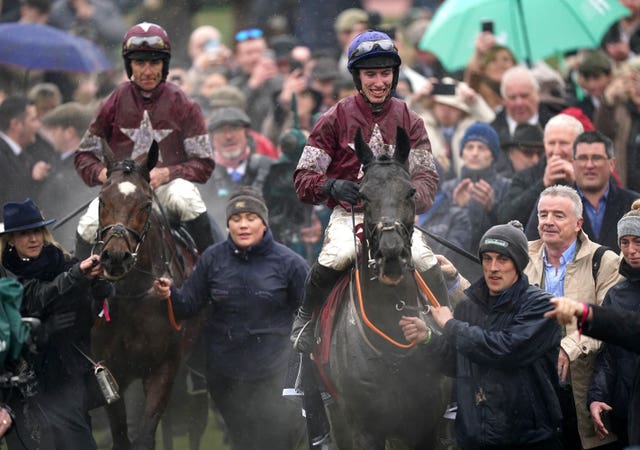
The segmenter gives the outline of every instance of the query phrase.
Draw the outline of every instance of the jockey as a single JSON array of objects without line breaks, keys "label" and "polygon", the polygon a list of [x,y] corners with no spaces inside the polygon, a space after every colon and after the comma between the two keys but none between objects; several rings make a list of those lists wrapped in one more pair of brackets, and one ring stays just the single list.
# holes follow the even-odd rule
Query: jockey
[{"label": "jockey", "polygon": [[[408,160],[411,179],[416,192],[416,213],[421,214],[431,206],[438,186],[438,178],[430,145],[423,121],[401,101],[391,96],[397,84],[401,60],[395,45],[386,33],[369,30],[354,37],[348,49],[348,67],[359,93],[343,99],[320,118],[310,134],[294,175],[294,184],[298,198],[305,203],[317,204],[325,201],[333,211],[325,233],[323,247],[307,279],[304,299],[292,328],[291,340],[296,350],[305,353],[312,352],[314,344],[314,309],[323,303],[337,280],[353,263],[356,253],[354,246],[351,207],[355,210],[356,223],[362,223],[363,217],[359,196],[359,182],[363,175],[361,165],[354,151],[353,139],[359,128],[375,155],[393,155],[397,127],[403,127],[410,136],[411,150]],[[447,303],[447,292],[439,265],[423,234],[414,229],[412,241],[412,257],[414,266],[421,274],[441,302]]]},{"label": "jockey", "polygon": [[[144,22],[134,26],[125,34],[122,46],[122,54],[129,81],[121,83],[106,100],[83,137],[75,156],[76,169],[86,184],[92,186],[103,184],[107,177],[107,170],[103,163],[103,140],[112,150],[117,160],[132,159],[148,151],[154,139],[159,144],[159,163],[150,173],[150,182],[160,202],[173,220],[182,222],[193,238],[200,253],[213,242],[211,227],[205,205],[197,188],[193,183],[206,183],[215,165],[211,143],[201,111],[196,103],[188,99],[177,85],[166,82],[171,54],[171,47],[167,33],[158,25]],[[94,199],[78,224],[77,249],[83,253],[96,240],[98,227],[98,199]]]}]

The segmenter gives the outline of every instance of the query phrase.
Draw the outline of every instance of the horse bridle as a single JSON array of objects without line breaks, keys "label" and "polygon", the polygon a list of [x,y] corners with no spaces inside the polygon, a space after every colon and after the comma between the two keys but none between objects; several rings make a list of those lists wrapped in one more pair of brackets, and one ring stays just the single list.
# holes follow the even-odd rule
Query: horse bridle
[{"label": "horse bridle", "polygon": [[[138,231],[121,223],[111,224],[97,230],[97,241],[96,245],[104,249],[111,240],[115,238],[123,239],[134,260],[134,265],[137,258],[138,252],[140,247],[144,241],[150,228],[151,214],[152,205],[150,204],[145,208],[147,215],[142,231]],[[122,161],[112,168],[108,169],[107,176],[109,178],[114,171],[123,171],[126,175],[133,172],[141,174],[149,182],[148,174],[139,171],[134,161],[126,159]],[[128,237],[128,233],[132,235],[137,240],[134,250]],[[110,233],[105,241],[103,238],[106,233]]]},{"label": "horse bridle", "polygon": [[399,234],[404,243],[404,248],[410,256],[411,252],[411,239],[413,227],[408,227],[398,219],[393,219],[382,216],[381,220],[371,225],[366,227],[366,234],[365,238],[367,242],[368,258],[368,267],[371,269],[375,269],[376,264],[375,260],[371,255],[371,248],[377,248],[377,243],[380,241],[382,233],[389,232],[395,232]]},{"label": "horse bridle", "polygon": [[[97,230],[98,238],[97,246],[98,244],[103,250],[111,240],[115,238],[119,238],[124,240],[128,249],[135,261],[140,247],[144,241],[150,227],[151,209],[151,204],[146,208],[147,212],[147,218],[143,230],[139,232],[121,223],[112,224]],[[127,233],[133,235],[136,240],[135,248],[133,249]],[[103,236],[107,233],[110,233],[105,241],[103,240]]]}]

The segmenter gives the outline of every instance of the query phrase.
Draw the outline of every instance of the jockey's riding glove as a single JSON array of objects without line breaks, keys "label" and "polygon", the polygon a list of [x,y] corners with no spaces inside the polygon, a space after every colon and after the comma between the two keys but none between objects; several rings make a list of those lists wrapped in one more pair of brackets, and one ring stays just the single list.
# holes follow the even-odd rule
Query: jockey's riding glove
[{"label": "jockey's riding glove", "polygon": [[335,200],[344,201],[352,205],[356,203],[359,197],[359,186],[357,183],[347,180],[329,178],[325,182],[322,189],[324,194],[335,199]]}]

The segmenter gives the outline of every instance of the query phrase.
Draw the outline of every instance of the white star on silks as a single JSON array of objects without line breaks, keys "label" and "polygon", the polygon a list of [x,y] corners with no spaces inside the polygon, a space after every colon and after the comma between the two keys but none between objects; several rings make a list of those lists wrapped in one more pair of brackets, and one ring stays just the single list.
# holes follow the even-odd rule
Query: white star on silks
[{"label": "white star on silks", "polygon": [[[374,126],[370,140],[368,144],[371,150],[375,157],[377,157],[381,155],[385,155],[391,157],[395,149],[395,145],[389,144],[385,144],[383,139],[379,125],[376,123]],[[349,143],[348,146],[355,152],[355,143]],[[362,178],[364,174],[361,166],[358,178]]]},{"label": "white star on silks", "polygon": [[143,116],[139,128],[121,128],[121,132],[125,134],[135,143],[131,157],[133,159],[142,154],[146,154],[154,140],[159,143],[173,131],[172,129],[166,129],[154,130],[147,110],[144,110]]},{"label": "white star on silks", "polygon": [[[377,157],[383,155],[392,156],[395,149],[395,145],[389,144],[385,144],[380,129],[379,125],[376,123],[374,126],[369,143],[368,144],[373,154]],[[352,142],[347,145],[355,152],[355,143]]]}]

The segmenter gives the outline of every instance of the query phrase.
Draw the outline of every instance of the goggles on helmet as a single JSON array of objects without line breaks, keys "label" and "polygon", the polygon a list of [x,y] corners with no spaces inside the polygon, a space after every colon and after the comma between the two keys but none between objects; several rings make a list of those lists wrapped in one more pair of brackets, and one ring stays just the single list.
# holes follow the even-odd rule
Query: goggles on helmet
[{"label": "goggles on helmet", "polygon": [[380,40],[370,41],[365,41],[359,44],[353,51],[350,58],[355,58],[367,54],[376,48],[380,49],[384,51],[393,51],[397,52],[395,45],[392,40],[388,39],[384,39]]},{"label": "goggles on helmet", "polygon": [[255,28],[251,29],[242,30],[236,33],[235,38],[236,42],[242,42],[251,39],[258,39],[263,37],[263,32],[259,29]]},{"label": "goggles on helmet", "polygon": [[162,37],[155,35],[157,36],[132,36],[125,42],[123,47],[125,51],[148,50],[155,50],[164,51],[168,50],[168,46]]}]

